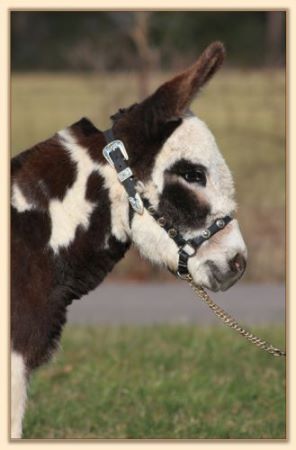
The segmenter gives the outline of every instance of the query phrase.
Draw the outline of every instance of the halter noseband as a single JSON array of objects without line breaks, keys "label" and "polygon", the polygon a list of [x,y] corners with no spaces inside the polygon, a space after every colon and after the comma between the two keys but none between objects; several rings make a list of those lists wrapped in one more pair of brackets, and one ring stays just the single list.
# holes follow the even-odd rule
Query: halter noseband
[{"label": "halter noseband", "polygon": [[188,259],[194,256],[201,245],[222,229],[232,220],[231,216],[227,215],[222,218],[217,219],[197,237],[186,240],[176,229],[166,222],[165,218],[159,215],[155,209],[146,198],[142,198],[136,189],[137,182],[134,177],[131,169],[128,165],[128,155],[122,140],[116,140],[111,129],[104,132],[107,143],[103,150],[103,155],[108,162],[116,171],[119,179],[127,193],[131,208],[139,214],[143,214],[145,208],[155,220],[168,234],[171,239],[175,242],[179,249],[179,258],[178,263],[177,276],[184,279],[189,275],[188,266]]}]

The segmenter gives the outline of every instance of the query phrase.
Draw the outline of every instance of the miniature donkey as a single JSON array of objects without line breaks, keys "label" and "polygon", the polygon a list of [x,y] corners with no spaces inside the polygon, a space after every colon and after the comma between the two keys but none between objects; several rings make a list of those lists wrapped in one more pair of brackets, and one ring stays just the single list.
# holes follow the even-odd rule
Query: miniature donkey
[{"label": "miniature donkey", "polygon": [[[128,155],[129,172],[133,175],[129,180],[138,180],[136,187],[140,201],[140,211],[132,207],[124,185],[118,177],[115,169],[101,154],[108,141],[105,134],[84,118],[14,158],[12,162],[11,257],[12,293],[11,320],[11,434],[14,439],[21,437],[28,379],[33,370],[49,359],[59,341],[68,305],[99,285],[133,242],[145,258],[176,273],[180,254],[178,243],[174,238],[177,233],[184,241],[201,235],[208,226],[221,216],[231,216],[232,220],[193,254],[188,256],[187,268],[195,283],[212,290],[225,290],[240,278],[245,269],[247,252],[237,221],[232,217],[235,210],[234,189],[231,174],[218,149],[214,137],[204,123],[189,111],[189,107],[196,94],[218,69],[224,60],[224,46],[216,41],[206,48],[194,65],[161,86],[147,99],[126,109],[121,109],[112,118],[112,136],[123,143]],[[168,233],[163,223],[170,223],[175,233]],[[145,200],[150,203],[150,211],[145,206]],[[151,211],[162,219],[156,220]]]}]

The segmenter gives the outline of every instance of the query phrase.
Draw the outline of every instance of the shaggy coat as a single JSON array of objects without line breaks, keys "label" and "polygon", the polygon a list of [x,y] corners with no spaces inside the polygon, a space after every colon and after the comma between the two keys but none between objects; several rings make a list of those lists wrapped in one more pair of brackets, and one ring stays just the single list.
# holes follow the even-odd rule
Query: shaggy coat
[{"label": "shaggy coat", "polygon": [[[107,164],[101,153],[106,143],[105,134],[84,118],[12,159],[11,242],[11,330],[12,352],[11,366],[12,422],[12,437],[20,437],[25,404],[27,380],[32,370],[48,360],[59,341],[68,305],[97,287],[122,257],[133,242],[146,258],[175,272],[179,255],[177,246],[146,211],[141,216],[130,209],[126,194],[113,168]],[[220,42],[210,45],[193,66],[163,85],[143,102],[121,110],[112,117],[114,137],[123,141],[129,156],[129,164],[136,178],[143,183],[143,194],[165,219],[174,226],[187,238],[196,235],[215,218],[233,213],[235,209],[233,181],[212,135],[203,122],[192,115],[188,109],[195,95],[219,68],[224,58],[224,47]],[[235,219],[219,235],[204,245],[198,256],[190,259],[188,267],[195,281],[214,290],[227,288],[242,275],[244,264],[234,270],[230,263],[238,254],[244,262],[246,250]]]}]

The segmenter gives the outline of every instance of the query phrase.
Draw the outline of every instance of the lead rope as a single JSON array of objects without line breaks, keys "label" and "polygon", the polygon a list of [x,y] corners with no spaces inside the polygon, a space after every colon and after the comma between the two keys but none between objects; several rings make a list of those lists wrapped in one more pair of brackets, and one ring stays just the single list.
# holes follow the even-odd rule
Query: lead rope
[{"label": "lead rope", "polygon": [[229,314],[225,310],[219,306],[212,300],[204,289],[200,286],[196,285],[193,281],[192,277],[189,275],[185,278],[193,290],[202,301],[207,304],[207,305],[222,322],[237,332],[244,337],[250,342],[259,348],[277,357],[280,356],[286,356],[286,352],[279,349],[274,346],[268,342],[258,337],[249,331],[240,326],[238,322]]}]

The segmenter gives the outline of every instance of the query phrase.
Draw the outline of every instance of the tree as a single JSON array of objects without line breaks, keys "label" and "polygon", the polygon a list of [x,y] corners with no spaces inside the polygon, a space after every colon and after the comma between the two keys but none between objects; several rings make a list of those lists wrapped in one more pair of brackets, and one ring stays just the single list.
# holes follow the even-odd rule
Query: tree
[{"label": "tree", "polygon": [[266,40],[267,48],[267,61],[266,61],[269,66],[282,65],[283,63],[283,54],[282,50],[283,34],[284,16],[285,13],[281,12],[269,11],[267,14]]}]

